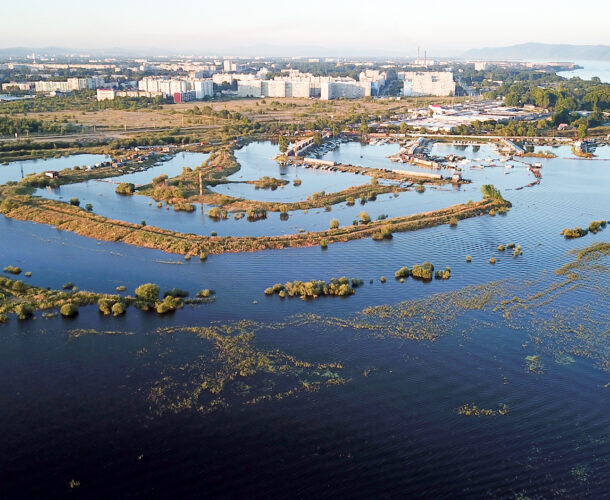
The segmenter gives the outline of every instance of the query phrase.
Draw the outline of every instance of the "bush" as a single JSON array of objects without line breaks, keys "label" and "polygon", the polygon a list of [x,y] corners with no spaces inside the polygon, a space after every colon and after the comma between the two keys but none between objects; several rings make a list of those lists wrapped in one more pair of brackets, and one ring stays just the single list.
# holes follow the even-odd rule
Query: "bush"
[{"label": "bush", "polygon": [[222,213],[220,208],[218,207],[213,207],[208,210],[208,217],[215,219],[219,219],[222,217]]},{"label": "bush", "polygon": [[33,313],[31,306],[28,304],[19,304],[15,307],[15,311],[17,315],[18,319],[23,320],[27,319],[31,317]]},{"label": "bush", "polygon": [[380,278],[380,282],[382,283],[386,283],[386,278],[385,276],[381,276]]},{"label": "bush", "polygon": [[206,254],[202,252],[199,257],[200,257],[200,261],[202,261],[202,262],[206,260],[207,259],[207,255]]},{"label": "bush", "polygon": [[197,294],[198,297],[205,298],[209,298],[214,292],[213,290],[207,289],[201,289]]},{"label": "bush", "polygon": [[467,255],[466,258],[466,262],[470,263],[472,261],[472,257],[469,255]]},{"label": "bush", "polygon": [[23,270],[19,267],[15,266],[11,266],[9,265],[2,270],[6,273],[8,273],[17,275],[20,274],[22,271]]},{"label": "bush", "polygon": [[458,218],[454,216],[450,218],[449,223],[451,227],[457,227],[458,223]]},{"label": "bush", "polygon": [[445,270],[439,270],[435,272],[435,278],[438,279],[443,279],[448,280],[451,276],[451,271],[450,267],[446,267]]},{"label": "bush", "polygon": [[86,210],[90,212],[92,212],[93,208],[92,204],[91,203],[87,203],[86,206]]},{"label": "bush", "polygon": [[135,185],[132,183],[121,183],[116,187],[115,192],[120,195],[132,195],[135,191]]},{"label": "bush", "polygon": [[323,238],[320,242],[320,245],[322,249],[326,249],[328,246],[328,242],[327,240]]},{"label": "bush", "polygon": [[[276,284],[272,287],[265,289],[265,294],[270,295],[276,293],[283,298],[287,296],[291,297],[312,298],[329,295],[334,296],[348,296],[354,294],[355,290],[350,284],[350,280],[346,277],[342,277],[338,279],[332,278],[329,283],[313,280],[306,282],[297,281],[284,283],[286,285]],[[360,280],[352,280],[352,283],[356,282],[360,283]]]},{"label": "bush", "polygon": [[157,186],[166,182],[168,178],[168,175],[166,174],[161,174],[160,176],[153,178],[152,182],[153,186]]},{"label": "bush", "polygon": [[246,211],[246,215],[248,219],[249,220],[251,221],[255,220],[264,219],[267,217],[267,213],[266,209],[257,207],[249,207]]},{"label": "bush", "polygon": [[69,201],[69,203],[73,206],[80,206],[80,200],[77,198],[71,198]]},{"label": "bush", "polygon": [[106,315],[110,315],[111,313],[111,303],[109,300],[105,299],[100,299],[98,302],[99,311],[103,314]]},{"label": "bush", "polygon": [[504,245],[500,245],[497,247],[498,251],[503,251],[505,250],[505,246]]},{"label": "bush", "polygon": [[75,285],[74,284],[73,282],[67,282],[63,284],[62,288],[66,290],[68,290],[73,289]]},{"label": "bush", "polygon": [[393,237],[392,234],[392,229],[391,224],[387,223],[382,226],[381,230],[381,234],[382,238],[386,239],[390,239]]},{"label": "bush", "polygon": [[186,202],[176,202],[178,203],[174,203],[173,207],[174,211],[184,211],[189,213],[195,211],[195,207],[193,204]]},{"label": "bush", "polygon": [[140,286],[135,290],[135,294],[137,298],[142,300],[146,302],[155,302],[159,299],[160,289],[158,285],[150,283],[148,283]]},{"label": "bush", "polygon": [[70,303],[66,303],[68,304],[64,304],[60,309],[60,312],[62,316],[67,317],[73,317],[77,315],[78,313],[78,307],[76,304]]},{"label": "bush", "polygon": [[403,267],[396,271],[395,274],[395,278],[398,279],[405,278],[409,276],[410,274],[410,269],[407,267]]},{"label": "bush", "polygon": [[335,229],[339,228],[339,220],[335,218],[332,218],[330,222],[330,229]]},{"label": "bush", "polygon": [[348,206],[352,206],[356,203],[355,202],[354,198],[350,196],[351,197],[347,197],[346,201]]},{"label": "bush", "polygon": [[301,179],[297,179],[299,178],[295,179],[294,178],[293,185],[296,186],[300,186],[302,183]]},{"label": "bush", "polygon": [[430,262],[425,262],[421,265],[414,265],[412,269],[411,274],[414,278],[426,280],[432,279],[434,271],[434,267]]},{"label": "bush", "polygon": [[499,190],[492,185],[490,184],[486,184],[481,187],[481,191],[483,195],[484,198],[489,198],[503,200],[503,198]]},{"label": "bush", "polygon": [[125,309],[124,305],[120,302],[118,302],[112,305],[112,315],[116,317],[124,314],[125,313]]},{"label": "bush", "polygon": [[19,292],[23,292],[26,290],[26,286],[24,282],[20,280],[18,280],[13,282],[11,287],[14,291]]},{"label": "bush", "polygon": [[565,235],[563,236],[567,239],[577,238],[585,236],[588,232],[588,231],[579,227],[576,227],[572,229],[567,228],[563,229],[560,234]]},{"label": "bush", "polygon": [[496,259],[494,258],[490,258],[489,261],[490,264],[494,264],[496,263]]},{"label": "bush", "polygon": [[156,312],[159,314],[164,314],[170,311],[170,307],[166,304],[164,302],[160,302],[162,303],[157,304],[156,308]]},{"label": "bush", "polygon": [[363,224],[367,224],[370,223],[371,219],[368,213],[364,211],[362,211],[359,215],[361,223]]}]

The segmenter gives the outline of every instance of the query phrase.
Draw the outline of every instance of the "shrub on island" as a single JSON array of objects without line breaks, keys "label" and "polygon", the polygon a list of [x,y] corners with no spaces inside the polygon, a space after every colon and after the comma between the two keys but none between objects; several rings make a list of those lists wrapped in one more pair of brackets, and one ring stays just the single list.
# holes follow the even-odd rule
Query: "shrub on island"
[{"label": "shrub on island", "polygon": [[67,303],[67,304],[62,305],[60,309],[60,312],[63,317],[73,317],[77,315],[78,313],[78,306],[75,304],[71,303]]},{"label": "shrub on island", "polygon": [[316,298],[322,296],[348,296],[355,293],[354,284],[361,284],[361,280],[351,280],[352,286],[350,286],[350,280],[346,277],[342,277],[338,279],[332,278],[329,282],[314,280],[303,282],[301,281],[287,282],[283,285],[278,283],[269,288],[265,289],[265,294],[270,295],[277,294],[281,297],[301,297],[302,299],[311,298]]},{"label": "shrub on island", "polygon": [[132,195],[135,191],[135,185],[132,183],[121,183],[116,187],[115,192],[120,195]]}]

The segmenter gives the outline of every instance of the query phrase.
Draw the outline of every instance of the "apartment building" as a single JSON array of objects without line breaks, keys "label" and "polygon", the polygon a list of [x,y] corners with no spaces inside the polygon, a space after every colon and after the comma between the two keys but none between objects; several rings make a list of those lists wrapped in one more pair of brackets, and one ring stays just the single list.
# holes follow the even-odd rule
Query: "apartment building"
[{"label": "apartment building", "polygon": [[108,86],[109,84],[105,82],[103,78],[99,77],[92,77],[90,78],[68,78],[67,81],[41,81],[35,82],[34,86],[35,92],[62,92],[79,91],[87,89],[93,90],[99,88]]},{"label": "apartment building", "polygon": [[430,72],[424,71],[422,72],[398,72],[398,78],[404,80],[403,91],[403,95],[408,96],[447,96],[454,95],[456,89],[456,85],[453,78],[453,73],[449,72]]},{"label": "apartment building", "polygon": [[147,77],[138,82],[138,89],[145,92],[160,93],[166,96],[173,96],[176,94],[182,94],[187,92],[194,91],[197,99],[201,99],[209,96],[213,96],[213,81],[210,79],[171,79]]},{"label": "apartment building", "polygon": [[348,99],[356,99],[371,96],[372,94],[372,86],[370,82],[361,82],[349,79],[338,81],[332,81],[322,82],[320,98],[323,100],[329,100],[341,98]]}]

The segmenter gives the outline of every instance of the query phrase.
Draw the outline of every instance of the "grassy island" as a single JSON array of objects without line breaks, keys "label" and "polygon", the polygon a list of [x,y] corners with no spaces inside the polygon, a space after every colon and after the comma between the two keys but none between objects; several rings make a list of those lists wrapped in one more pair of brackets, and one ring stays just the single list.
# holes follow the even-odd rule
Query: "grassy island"
[{"label": "grassy island", "polygon": [[110,219],[89,212],[84,209],[64,203],[22,195],[14,195],[0,201],[0,212],[10,218],[47,224],[88,237],[108,241],[120,241],[128,244],[185,255],[215,254],[295,247],[318,246],[324,238],[329,244],[371,237],[375,234],[408,231],[450,223],[453,218],[464,219],[486,214],[493,210],[511,207],[510,203],[500,197],[486,197],[480,201],[457,205],[434,211],[371,222],[364,225],[353,225],[327,231],[302,233],[290,235],[255,237],[211,237],[182,233]]},{"label": "grassy island", "polygon": [[64,290],[52,290],[26,284],[22,281],[4,277],[0,277],[0,323],[8,320],[8,314],[15,313],[19,319],[24,320],[32,317],[35,311],[45,311],[44,316],[56,316],[58,311],[64,317],[70,318],[76,316],[81,306],[98,305],[101,314],[119,316],[123,314],[130,305],[142,310],[154,310],[161,315],[182,307],[186,303],[206,303],[214,300],[213,291],[205,290],[201,292],[194,298],[185,299],[189,293],[179,289],[173,289],[165,292],[163,300],[160,296],[160,290],[158,286],[150,283],[142,285],[135,290],[135,297],[131,296],[124,297],[119,295],[113,294],[96,293],[76,290],[73,285],[69,287],[64,286]]}]

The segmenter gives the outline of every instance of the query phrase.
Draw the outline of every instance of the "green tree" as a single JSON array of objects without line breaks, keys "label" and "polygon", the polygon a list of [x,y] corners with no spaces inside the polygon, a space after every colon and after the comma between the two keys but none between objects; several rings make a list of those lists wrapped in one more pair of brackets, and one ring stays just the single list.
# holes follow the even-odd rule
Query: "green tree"
[{"label": "green tree", "polygon": [[140,286],[136,288],[135,293],[136,297],[147,302],[155,302],[159,299],[160,289],[158,285],[152,283],[148,283]]},{"label": "green tree", "polygon": [[314,145],[318,146],[322,145],[323,141],[323,138],[321,132],[317,131],[315,133],[314,131],[313,139]]},{"label": "green tree", "polygon": [[335,218],[332,218],[330,222],[330,229],[337,229],[339,226],[339,220]]},{"label": "green tree", "polygon": [[286,137],[282,135],[279,139],[279,149],[280,153],[285,153],[287,150],[289,142],[287,138]]},{"label": "green tree", "polygon": [[588,128],[586,124],[584,123],[580,123],[578,127],[578,136],[580,139],[584,139],[587,136],[588,132]]},{"label": "green tree", "polygon": [[402,134],[406,134],[408,130],[408,127],[406,123],[405,122],[401,122],[399,129],[400,133]]},{"label": "green tree", "polygon": [[367,135],[369,132],[369,127],[367,121],[363,118],[362,118],[360,126],[360,133],[363,135]]}]

